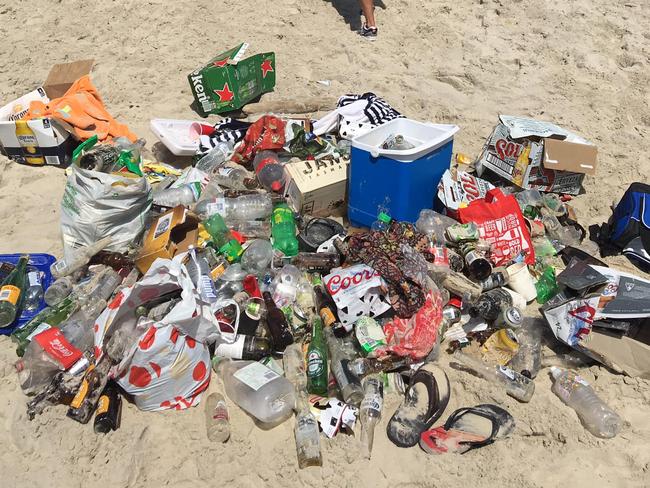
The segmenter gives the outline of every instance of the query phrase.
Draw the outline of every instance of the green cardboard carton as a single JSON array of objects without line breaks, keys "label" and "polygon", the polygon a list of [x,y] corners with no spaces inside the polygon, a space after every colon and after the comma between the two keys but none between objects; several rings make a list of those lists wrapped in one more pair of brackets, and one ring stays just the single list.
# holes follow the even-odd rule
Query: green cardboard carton
[{"label": "green cardboard carton", "polygon": [[209,114],[217,114],[238,109],[259,95],[273,90],[276,81],[275,64],[275,56],[273,52],[258,54],[242,60],[244,54],[248,47],[248,43],[242,43],[236,47],[220,54],[215,57],[206,65],[189,74],[188,78],[195,101],[195,109],[201,116],[205,117]]}]

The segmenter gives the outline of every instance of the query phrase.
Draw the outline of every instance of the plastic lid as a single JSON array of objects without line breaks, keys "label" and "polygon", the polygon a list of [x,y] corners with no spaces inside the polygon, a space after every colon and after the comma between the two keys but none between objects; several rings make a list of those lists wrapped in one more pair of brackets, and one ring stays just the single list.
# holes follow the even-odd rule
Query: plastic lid
[{"label": "plastic lid", "polygon": [[282,188],[282,185],[280,181],[274,181],[271,185],[271,189],[275,192],[279,192]]},{"label": "plastic lid", "polygon": [[391,222],[392,218],[387,214],[383,212],[380,212],[377,218],[380,221],[387,224]]},{"label": "plastic lid", "polygon": [[462,307],[462,301],[460,298],[452,297],[454,298],[450,298],[448,302],[448,305],[461,309]]}]

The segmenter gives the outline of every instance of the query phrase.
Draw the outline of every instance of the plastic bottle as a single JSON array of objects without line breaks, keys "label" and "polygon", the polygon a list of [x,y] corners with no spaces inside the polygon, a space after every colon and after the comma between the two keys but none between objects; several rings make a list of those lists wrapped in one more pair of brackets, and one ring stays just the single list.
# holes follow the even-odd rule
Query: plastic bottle
[{"label": "plastic bottle", "polygon": [[257,275],[261,274],[270,266],[273,256],[273,248],[271,244],[268,240],[260,239],[255,239],[248,245],[241,258],[241,265],[242,269],[249,273]]},{"label": "plastic bottle", "polygon": [[504,310],[511,307],[515,307],[521,310],[526,309],[526,304],[525,299],[515,292],[505,288],[498,288],[489,291],[481,295],[474,308],[477,313],[486,320],[494,322]]},{"label": "plastic bottle", "polygon": [[217,185],[224,188],[239,190],[245,190],[254,188],[257,185],[255,179],[251,177],[248,171],[240,167],[223,166],[213,169],[210,173],[210,185]]},{"label": "plastic bottle", "polygon": [[322,466],[322,459],[320,447],[320,435],[318,422],[312,413],[305,395],[300,395],[296,407],[296,417],[294,430],[299,468],[303,469],[310,466]]},{"label": "plastic bottle", "polygon": [[334,332],[331,328],[325,328],[325,336],[329,351],[331,370],[335,377],[340,391],[345,402],[358,407],[364,396],[360,380],[349,368],[349,363],[357,358],[356,348],[351,338],[339,338],[335,337]]},{"label": "plastic bottle", "polygon": [[214,248],[218,250],[218,252],[224,255],[228,261],[232,263],[239,261],[243,251],[242,247],[232,234],[226,225],[221,215],[217,213],[204,222],[204,226],[207,232],[210,234]]},{"label": "plastic bottle", "polygon": [[587,430],[595,436],[602,438],[613,438],[619,433],[622,427],[622,419],[598,396],[587,382],[574,372],[551,366],[551,373],[554,379],[552,390],[564,403],[575,410]]},{"label": "plastic bottle", "polygon": [[378,215],[376,220],[371,226],[371,230],[383,232],[387,230],[392,220],[392,218],[385,212],[381,211]]},{"label": "plastic bottle", "polygon": [[42,283],[41,275],[39,270],[35,268],[28,268],[27,279],[27,287],[25,293],[23,307],[25,311],[33,311],[38,308],[43,298],[44,293]]},{"label": "plastic bottle", "polygon": [[250,221],[260,219],[264,219],[270,216],[273,209],[272,200],[269,194],[257,194],[243,195],[233,198],[216,197],[203,199],[196,205],[194,209],[201,219],[206,219],[217,213],[221,214],[224,219],[230,221],[234,220],[245,221]]},{"label": "plastic bottle", "polygon": [[215,371],[222,377],[227,396],[241,408],[263,423],[273,424],[286,420],[291,416],[295,403],[294,386],[286,379],[259,362],[249,361],[235,361],[228,359],[216,360]]},{"label": "plastic bottle", "polygon": [[188,253],[189,258],[185,265],[190,277],[203,300],[208,303],[215,303],[217,300],[216,290],[210,274],[210,267],[206,258],[201,254],[197,253],[195,249],[191,248]]},{"label": "plastic bottle", "polygon": [[54,281],[47,289],[44,294],[44,299],[47,305],[52,307],[55,306],[69,296],[72,291],[75,282],[71,276],[65,276]]},{"label": "plastic bottle", "polygon": [[509,363],[509,367],[519,372],[524,376],[534,379],[537,375],[541,367],[541,342],[543,331],[542,326],[530,321],[517,332],[517,340],[519,344],[519,350]]},{"label": "plastic bottle", "polygon": [[298,254],[299,247],[296,235],[296,227],[293,213],[287,204],[279,204],[274,209],[271,217],[273,244],[274,249],[277,249],[284,253],[285,256],[292,257]]},{"label": "plastic bottle", "polygon": [[282,307],[293,305],[296,299],[299,283],[302,277],[302,272],[296,267],[292,265],[286,265],[280,270],[276,274],[271,285],[271,290],[273,299],[277,306]]},{"label": "plastic bottle", "polygon": [[472,370],[480,376],[485,379],[501,385],[505,388],[507,394],[522,402],[529,402],[533,395],[535,390],[535,385],[532,380],[504,366],[494,366],[484,362],[481,360],[465,354],[460,351],[456,351],[453,355],[455,359]]},{"label": "plastic bottle", "polygon": [[230,426],[228,410],[224,397],[219,393],[214,392],[208,396],[205,407],[206,427],[207,436],[210,441],[224,443],[230,438]]},{"label": "plastic bottle", "polygon": [[271,191],[279,193],[283,190],[285,183],[285,178],[284,167],[280,162],[276,151],[265,150],[257,153],[253,161],[253,166],[258,179],[260,183],[267,191]]},{"label": "plastic bottle", "polygon": [[300,252],[292,259],[291,264],[305,271],[312,272],[318,272],[324,274],[329,274],[330,269],[340,266],[340,256],[337,252],[333,253],[318,252],[314,253],[310,252]]},{"label": "plastic bottle", "polygon": [[18,315],[24,293],[26,289],[27,273],[27,265],[29,260],[29,256],[21,256],[15,268],[9,274],[2,283],[0,289],[0,328],[8,326],[12,324]]},{"label": "plastic bottle", "polygon": [[205,172],[209,172],[223,165],[231,155],[232,149],[232,145],[225,142],[218,142],[216,146],[215,146],[196,163],[195,167],[200,170]]},{"label": "plastic bottle", "polygon": [[360,404],[359,417],[361,424],[360,442],[362,446],[363,452],[366,458],[370,459],[373,444],[375,428],[380,419],[383,405],[383,383],[377,376],[369,376],[364,381],[364,397]]},{"label": "plastic bottle", "polygon": [[297,392],[306,392],[307,384],[308,380],[306,374],[306,370],[305,359],[303,351],[302,344],[298,343],[294,343],[287,346],[284,352],[282,360],[285,376],[295,387]]},{"label": "plastic bottle", "polygon": [[199,199],[200,191],[200,183],[193,183],[189,184],[185,184],[178,187],[154,191],[153,196],[153,204],[164,207],[171,208],[181,205],[186,206],[190,206]]},{"label": "plastic bottle", "polygon": [[58,260],[52,264],[50,269],[52,276],[56,279],[70,275],[76,271],[87,265],[91,258],[106,247],[112,242],[112,237],[108,236],[90,245],[72,250],[69,257],[65,257]]},{"label": "plastic bottle", "polygon": [[231,229],[239,233],[247,238],[269,239],[271,236],[271,225],[269,221],[265,220],[266,221],[235,221],[231,222]]},{"label": "plastic bottle", "polygon": [[373,374],[393,371],[410,366],[414,363],[414,360],[408,357],[392,356],[385,359],[367,358],[358,358],[351,361],[348,366],[351,372],[360,378]]}]

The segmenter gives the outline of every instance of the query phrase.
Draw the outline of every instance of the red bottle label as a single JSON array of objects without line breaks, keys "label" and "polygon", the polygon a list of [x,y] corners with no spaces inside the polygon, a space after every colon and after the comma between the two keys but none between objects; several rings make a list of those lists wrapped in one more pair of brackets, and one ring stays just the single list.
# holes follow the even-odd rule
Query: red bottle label
[{"label": "red bottle label", "polygon": [[56,361],[66,370],[68,369],[80,359],[82,355],[81,351],[71,344],[68,341],[58,328],[52,327],[40,333],[33,338],[43,349],[50,357]]}]

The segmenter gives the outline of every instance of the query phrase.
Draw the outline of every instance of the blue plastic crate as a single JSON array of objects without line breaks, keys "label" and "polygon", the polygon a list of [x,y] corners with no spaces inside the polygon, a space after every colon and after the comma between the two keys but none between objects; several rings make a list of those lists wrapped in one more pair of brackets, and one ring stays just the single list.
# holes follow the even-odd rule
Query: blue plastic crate
[{"label": "blue plastic crate", "polygon": [[[348,180],[348,218],[352,225],[368,227],[376,220],[379,207],[385,207],[392,218],[401,221],[416,222],[420,210],[433,207],[439,182],[445,171],[450,168],[454,134],[459,130],[458,126],[423,123],[403,118],[393,120],[376,128],[352,141],[350,172]],[[414,143],[416,147],[409,150],[383,150],[380,145],[390,136],[396,134],[402,134],[407,141]]]},{"label": "blue plastic crate", "polygon": [[[53,280],[52,276],[50,272],[50,266],[57,260],[54,256],[47,254],[35,253],[29,255],[29,265],[38,269],[41,273],[43,290],[45,290],[49,287]],[[9,326],[4,328],[0,328],[0,335],[9,335],[17,328],[21,327],[28,322],[39,312],[46,306],[45,302],[41,299],[41,303],[36,310],[29,312],[23,310],[19,318],[14,323]],[[29,253],[23,253],[19,254],[0,254],[0,262],[6,262],[15,265],[18,263],[20,257]]]}]

